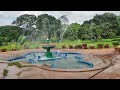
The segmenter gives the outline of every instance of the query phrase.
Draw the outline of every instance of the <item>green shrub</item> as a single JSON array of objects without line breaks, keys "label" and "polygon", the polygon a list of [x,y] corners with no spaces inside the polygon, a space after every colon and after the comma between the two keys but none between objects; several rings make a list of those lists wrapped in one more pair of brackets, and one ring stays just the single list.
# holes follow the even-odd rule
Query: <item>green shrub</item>
[{"label": "green shrub", "polygon": [[115,46],[119,45],[119,41],[114,41],[111,43]]},{"label": "green shrub", "polygon": [[74,49],[78,49],[78,45],[76,45],[75,44]]},{"label": "green shrub", "polygon": [[73,49],[73,45],[69,45],[69,47],[68,45],[69,49]]},{"label": "green shrub", "polygon": [[78,45],[80,44],[76,45],[73,47],[76,49],[81,49],[82,47],[82,45]]},{"label": "green shrub", "polygon": [[109,48],[110,47],[109,44],[105,44],[104,47],[105,48]]},{"label": "green shrub", "polygon": [[115,38],[111,41],[119,41],[120,43],[120,38]]},{"label": "green shrub", "polygon": [[97,46],[103,46],[105,44],[99,43],[98,42]]},{"label": "green shrub", "polygon": [[62,50],[63,49],[67,47],[64,45],[61,46]]}]

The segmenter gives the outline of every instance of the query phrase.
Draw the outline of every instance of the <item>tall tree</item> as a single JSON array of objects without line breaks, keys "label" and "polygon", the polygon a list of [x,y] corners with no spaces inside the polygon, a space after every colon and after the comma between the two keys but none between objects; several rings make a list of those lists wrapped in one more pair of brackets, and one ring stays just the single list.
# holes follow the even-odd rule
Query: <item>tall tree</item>
[{"label": "tall tree", "polygon": [[32,33],[34,29],[35,31],[36,26],[35,28],[37,18],[36,17],[35,15],[23,14],[25,15],[22,15],[16,18],[17,19],[13,21],[12,24],[20,27],[23,28],[24,32],[23,31],[23,35],[29,35],[29,37]]},{"label": "tall tree", "polygon": [[1,42],[8,42],[17,41],[18,38],[22,32],[22,29],[20,27],[7,25],[5,26],[0,26],[0,32]]},{"label": "tall tree", "polygon": [[80,28],[80,24],[77,23],[73,23],[69,25],[64,35],[64,39],[65,38],[72,40],[78,39],[78,33]]},{"label": "tall tree", "polygon": [[37,18],[37,21],[36,26],[39,31],[40,34],[46,36],[53,37],[54,36],[58,36],[56,34],[59,30],[61,28],[61,24],[60,20],[57,19],[53,16],[46,14],[41,14],[43,15],[39,15]]}]

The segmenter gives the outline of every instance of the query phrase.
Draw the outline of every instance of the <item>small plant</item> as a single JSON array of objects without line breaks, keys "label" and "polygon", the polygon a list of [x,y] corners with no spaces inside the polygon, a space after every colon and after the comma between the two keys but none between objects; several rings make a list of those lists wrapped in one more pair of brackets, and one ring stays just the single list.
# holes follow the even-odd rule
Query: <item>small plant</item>
[{"label": "small plant", "polygon": [[64,45],[61,46],[62,50],[63,49],[67,47]]},{"label": "small plant", "polygon": [[90,49],[94,49],[94,45],[90,45],[89,47]]},{"label": "small plant", "polygon": [[97,44],[98,48],[103,48],[103,45],[105,44],[99,44],[101,43]]},{"label": "small plant", "polygon": [[73,45],[69,45],[69,49],[73,49]]},{"label": "small plant", "polygon": [[78,45],[76,45],[75,44],[74,49],[78,49]]},{"label": "small plant", "polygon": [[1,50],[1,52],[6,52],[6,48],[4,47],[2,47]]},{"label": "small plant", "polygon": [[87,44],[82,44],[82,48],[84,49],[87,49]]},{"label": "small plant", "polygon": [[10,47],[12,51],[16,51],[17,47],[17,45],[15,44],[11,44]]},{"label": "small plant", "polygon": [[82,45],[77,45],[79,50],[80,49],[82,48]]},{"label": "small plant", "polygon": [[3,76],[6,77],[8,73],[8,70],[6,69],[4,69]]},{"label": "small plant", "polygon": [[8,63],[8,66],[13,66],[14,65],[20,68],[22,67],[21,63],[17,62],[12,62],[14,63]]},{"label": "small plant", "polygon": [[112,43],[114,47],[118,46],[119,45],[119,41],[113,41]]},{"label": "small plant", "polygon": [[104,47],[105,48],[109,48],[109,44],[105,44]]},{"label": "small plant", "polygon": [[39,49],[38,45],[37,47],[36,45],[35,49]]}]

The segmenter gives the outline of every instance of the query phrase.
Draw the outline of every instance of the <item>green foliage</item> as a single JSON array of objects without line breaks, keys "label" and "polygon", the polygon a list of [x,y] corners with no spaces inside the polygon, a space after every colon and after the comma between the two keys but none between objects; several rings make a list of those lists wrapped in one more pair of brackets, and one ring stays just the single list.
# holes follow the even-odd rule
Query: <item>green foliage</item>
[{"label": "green foliage", "polygon": [[109,44],[105,44],[104,47],[105,48],[109,48]]},{"label": "green foliage", "polygon": [[0,26],[0,42],[9,42],[16,41],[21,33],[22,31],[22,29],[16,26],[12,26],[8,25],[10,26],[7,25],[5,26]]},{"label": "green foliage", "polygon": [[13,66],[14,65],[18,67],[19,68],[23,67],[22,66],[21,63],[17,62],[11,62],[13,63],[8,63],[8,66]]},{"label": "green foliage", "polygon": [[7,76],[8,72],[7,68],[6,70],[5,68],[3,74],[4,77]]},{"label": "green foliage", "polygon": [[76,45],[73,47],[76,49],[81,49],[82,47],[82,45],[78,45],[80,44]]},{"label": "green foliage", "polygon": [[120,43],[120,38],[115,38],[111,41],[119,41]]},{"label": "green foliage", "polygon": [[103,46],[105,44],[99,43],[98,42],[97,46]]},{"label": "green foliage", "polygon": [[69,49],[73,49],[73,45],[69,45],[69,47],[68,45]]},{"label": "green foliage", "polygon": [[16,18],[17,19],[12,22],[13,25],[18,25],[16,26],[22,27],[23,31],[23,34],[21,35],[31,35],[33,31],[34,29],[35,31],[35,27],[34,27],[36,24],[37,17],[34,15],[33,15],[26,14],[22,15]]},{"label": "green foliage", "polygon": [[64,38],[66,38],[70,40],[74,40],[78,39],[78,33],[80,28],[80,24],[74,23],[73,23],[69,25],[64,35]]},{"label": "green foliage", "polygon": [[18,41],[17,39],[18,44],[19,42],[21,46],[22,45],[26,42],[27,39],[26,36],[19,36]]},{"label": "green foliage", "polygon": [[61,23],[60,20],[56,19],[55,17],[47,14],[41,14],[43,15],[38,15],[37,20],[36,26],[38,30],[38,32],[39,32],[41,36],[49,36],[51,39],[52,36],[56,36],[59,37],[59,35],[60,31],[59,31],[61,27]]},{"label": "green foliage", "polygon": [[115,45],[119,45],[119,41],[113,41],[112,44]]}]

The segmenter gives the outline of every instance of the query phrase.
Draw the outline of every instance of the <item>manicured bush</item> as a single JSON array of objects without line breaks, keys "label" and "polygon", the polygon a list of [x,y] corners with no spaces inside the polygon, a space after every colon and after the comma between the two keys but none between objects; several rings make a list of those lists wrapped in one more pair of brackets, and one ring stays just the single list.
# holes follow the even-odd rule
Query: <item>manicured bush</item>
[{"label": "manicured bush", "polygon": [[73,49],[73,45],[69,45],[69,47],[68,45],[69,49]]},{"label": "manicured bush", "polygon": [[6,52],[6,50],[7,49],[3,48],[2,47],[1,52]]},{"label": "manicured bush", "polygon": [[105,48],[109,48],[109,44],[105,44],[104,47]]},{"label": "manicured bush", "polygon": [[82,44],[82,48],[84,49],[87,49],[87,44]]},{"label": "manicured bush", "polygon": [[103,45],[105,45],[100,43],[96,45],[99,47],[97,48],[103,48]]},{"label": "manicured bush", "polygon": [[78,45],[76,45],[75,44],[74,49],[78,49]]},{"label": "manicured bush", "polygon": [[114,47],[119,45],[119,41],[113,41],[112,43]]},{"label": "manicured bush", "polygon": [[80,44],[76,45],[73,47],[76,49],[81,49],[82,47],[82,45],[78,45]]},{"label": "manicured bush", "polygon": [[39,49],[39,46],[36,46],[35,49]]},{"label": "manicured bush", "polygon": [[78,48],[81,49],[82,47],[82,45],[78,45]]},{"label": "manicured bush", "polygon": [[90,49],[94,49],[94,45],[90,45],[89,47]]},{"label": "manicured bush", "polygon": [[67,47],[64,45],[61,46],[62,50],[63,49]]}]

